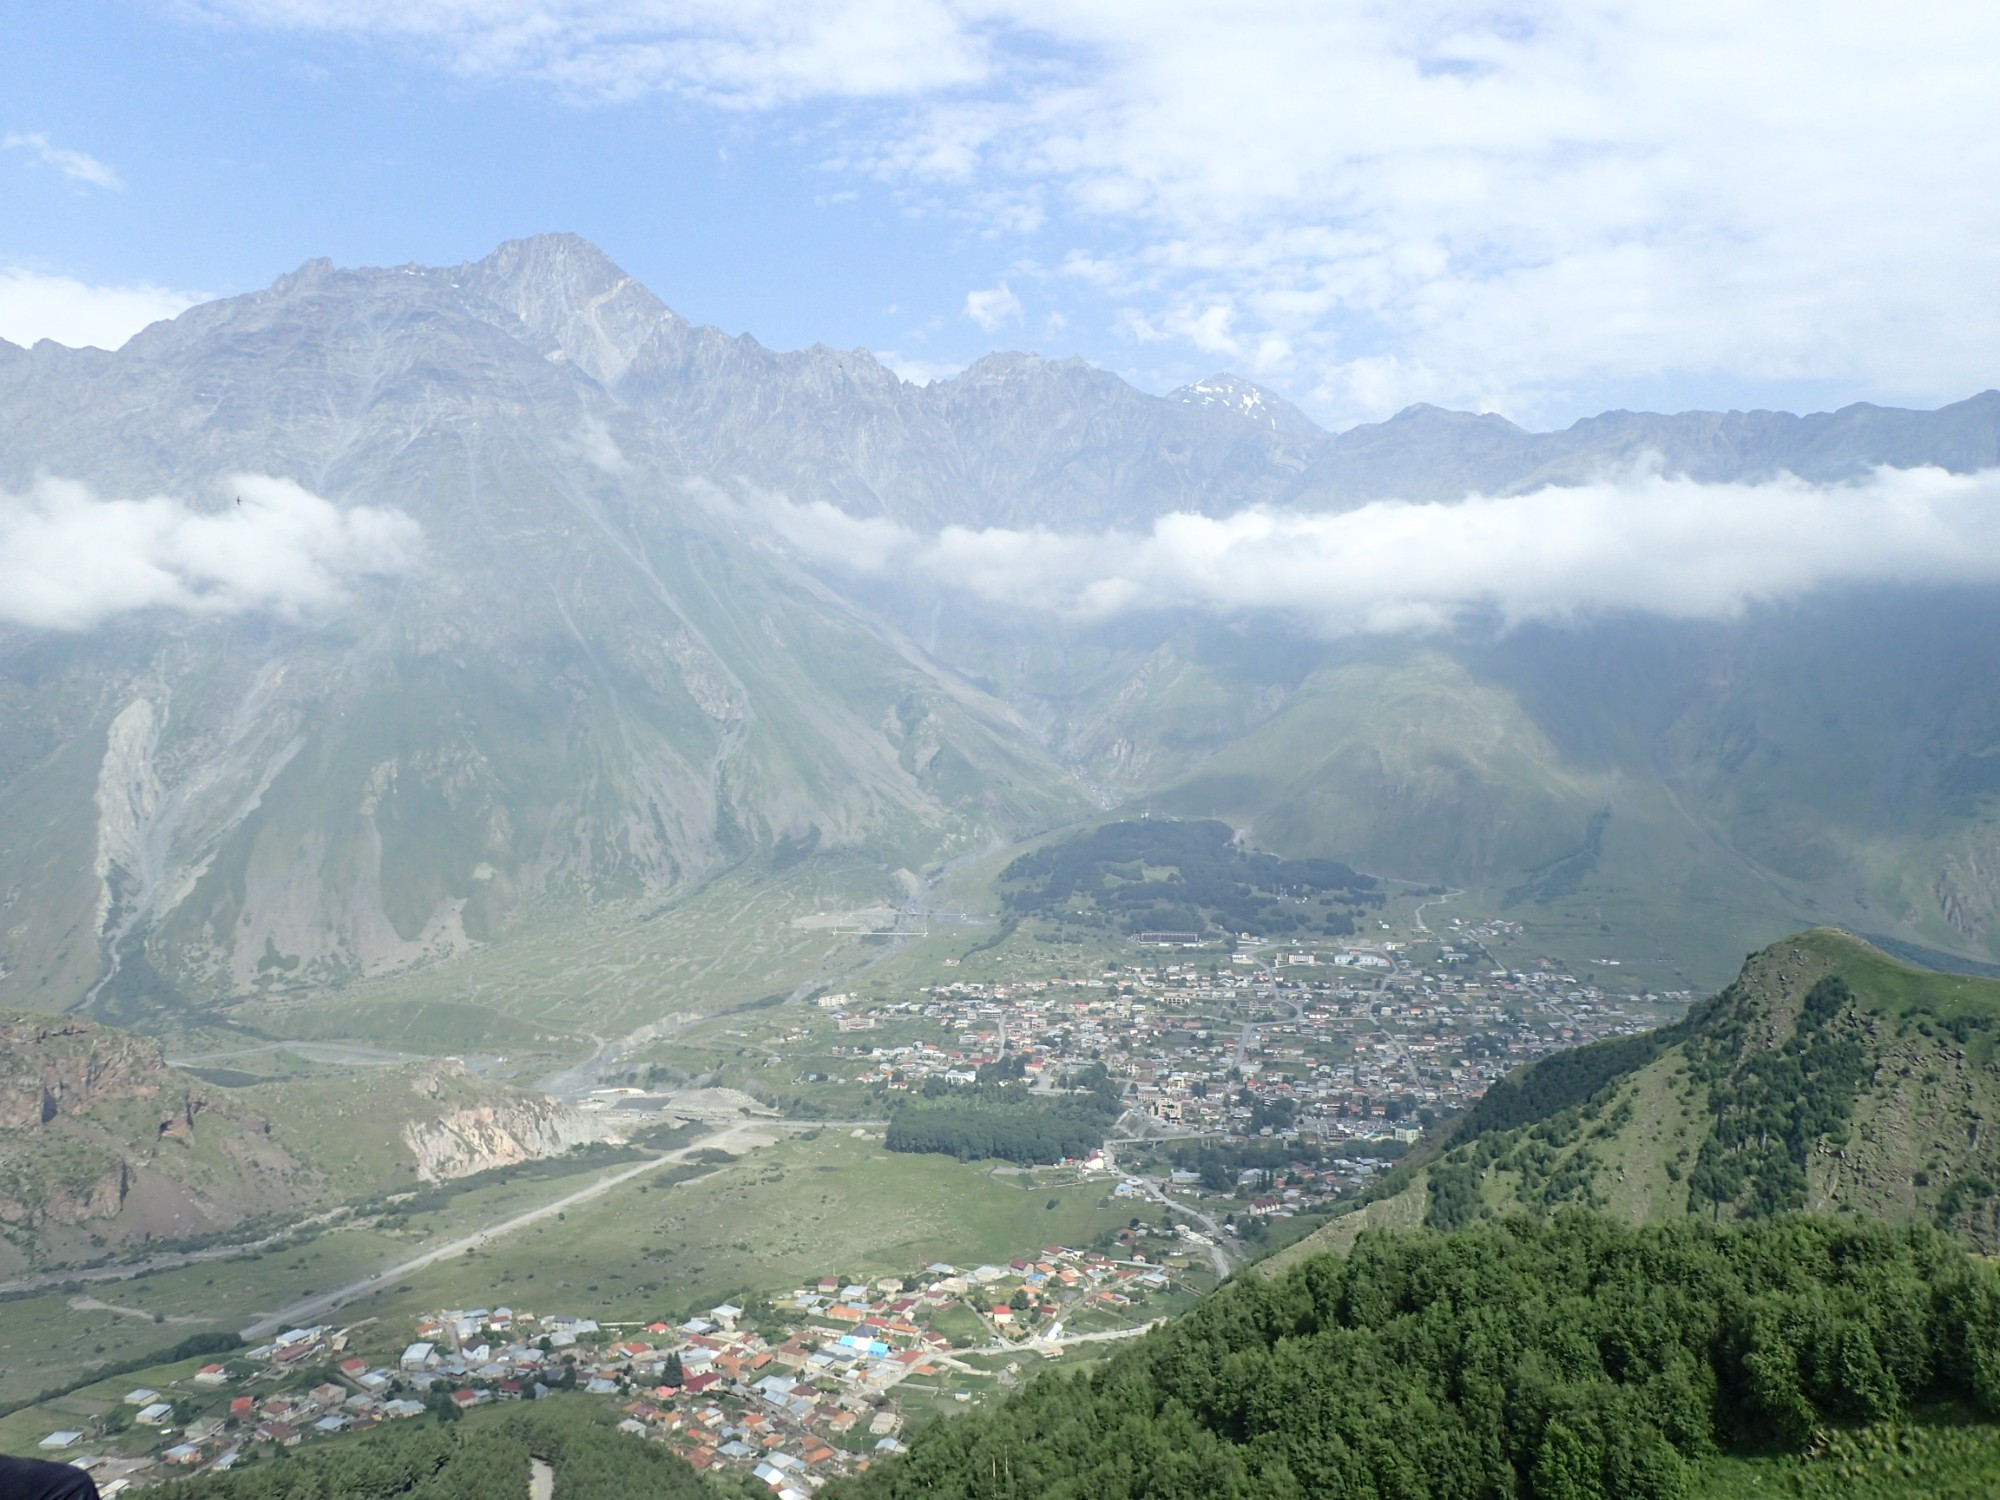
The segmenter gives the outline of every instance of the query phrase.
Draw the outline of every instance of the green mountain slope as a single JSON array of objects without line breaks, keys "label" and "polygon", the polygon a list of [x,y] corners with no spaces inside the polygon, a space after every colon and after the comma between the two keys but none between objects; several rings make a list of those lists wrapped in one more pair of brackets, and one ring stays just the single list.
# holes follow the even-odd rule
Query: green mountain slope
[{"label": "green mountain slope", "polygon": [[1984,962],[1995,958],[2000,864],[2000,722],[1986,686],[2000,674],[2000,612],[1981,596],[1922,598],[1906,592],[1819,598],[1722,626],[1611,619],[1435,639],[1311,643],[1273,629],[1176,627],[1164,640],[1140,638],[1137,625],[983,653],[967,633],[938,643],[947,659],[970,661],[1038,723],[1076,774],[1125,806],[1226,819],[1277,853],[1337,857],[1382,874],[1462,885],[1481,907],[1518,918],[1572,950],[1666,957],[1699,989],[1724,984],[1744,952],[1802,925],[1832,923]]},{"label": "green mountain slope", "polygon": [[1750,955],[1737,981],[1670,1029],[1583,1047],[1531,1065],[1495,1085],[1402,1189],[1321,1231],[1326,1241],[1341,1243],[1366,1224],[1415,1222],[1448,1229],[1515,1212],[1545,1215],[1569,1207],[1595,1208],[1634,1222],[1693,1216],[1730,1223],[1798,1209],[1938,1225],[1985,1254],[2000,1248],[2000,1053],[2000,982],[1915,969],[1844,933],[1819,928]]},{"label": "green mountain slope", "polygon": [[[1086,1377],[1045,1376],[995,1410],[935,1423],[914,1435],[908,1455],[828,1490],[842,1500],[1109,1500],[1510,1495],[1540,1500],[1683,1500],[1722,1454],[1826,1451],[1829,1430],[1912,1417],[1947,1425],[1969,1409],[1990,1444],[2000,1412],[2000,1274],[1934,1231],[1791,1217],[1731,1231],[1693,1222],[1633,1229],[1578,1213],[1549,1225],[1520,1220],[1443,1235],[1369,1235],[1346,1255],[1318,1254],[1279,1277],[1234,1280],[1173,1325]],[[1947,1436],[1928,1457],[1934,1472],[1991,1470]]]}]

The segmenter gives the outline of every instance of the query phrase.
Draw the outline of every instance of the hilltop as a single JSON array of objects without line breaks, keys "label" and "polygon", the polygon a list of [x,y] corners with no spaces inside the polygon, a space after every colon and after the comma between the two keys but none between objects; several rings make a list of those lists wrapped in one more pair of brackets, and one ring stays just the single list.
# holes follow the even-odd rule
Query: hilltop
[{"label": "hilltop", "polygon": [[1815,928],[1749,955],[1737,980],[1674,1026],[1560,1053],[1525,1067],[1496,1084],[1421,1164],[1412,1163],[1381,1195],[1290,1253],[1348,1242],[1365,1226],[1419,1223],[1448,1230],[1519,1212],[1542,1216],[1573,1207],[1595,1209],[1635,1223],[1695,1216],[1715,1222],[1743,1221],[1796,1210],[1938,1225],[1983,1254],[2000,1250],[2000,1053],[2000,981],[1916,969],[1841,931]]}]

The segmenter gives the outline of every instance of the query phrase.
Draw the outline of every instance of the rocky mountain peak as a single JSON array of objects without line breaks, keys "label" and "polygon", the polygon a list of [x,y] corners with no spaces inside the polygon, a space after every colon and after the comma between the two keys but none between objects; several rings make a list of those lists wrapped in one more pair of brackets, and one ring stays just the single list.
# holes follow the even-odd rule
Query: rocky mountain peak
[{"label": "rocky mountain peak", "polygon": [[1295,437],[1324,436],[1323,430],[1293,404],[1265,388],[1228,372],[1219,373],[1169,392],[1166,399],[1185,405],[1232,413],[1272,431]]},{"label": "rocky mountain peak", "polygon": [[548,359],[568,362],[608,389],[616,386],[653,342],[685,332],[687,324],[593,243],[575,234],[559,233],[508,241],[482,260],[463,265],[454,272],[455,283],[472,296],[517,318]]},{"label": "rocky mountain peak", "polygon": [[278,277],[269,290],[274,294],[281,295],[312,287],[327,280],[336,274],[335,264],[330,258],[318,257],[305,261],[294,271]]}]

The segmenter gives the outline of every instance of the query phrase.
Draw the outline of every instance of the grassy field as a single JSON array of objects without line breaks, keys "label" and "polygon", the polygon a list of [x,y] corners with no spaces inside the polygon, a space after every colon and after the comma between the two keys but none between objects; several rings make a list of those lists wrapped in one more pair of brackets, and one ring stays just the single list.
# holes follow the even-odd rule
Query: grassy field
[{"label": "grassy field", "polygon": [[638,1182],[616,1190],[556,1222],[548,1220],[489,1252],[431,1268],[415,1279],[419,1300],[461,1296],[547,1310],[569,1309],[609,1320],[688,1313],[742,1290],[784,1290],[830,1273],[851,1277],[899,1272],[935,1260],[966,1264],[1008,1258],[1047,1243],[1086,1241],[1130,1216],[1107,1205],[1100,1186],[1045,1187],[937,1156],[890,1156],[877,1141],[830,1129],[811,1139],[797,1138],[760,1150],[707,1177],[662,1192]]},{"label": "grassy field", "polygon": [[1949,1413],[1928,1420],[1886,1424],[1824,1435],[1809,1457],[1719,1458],[1707,1462],[1688,1500],[1760,1500],[1764,1497],[1800,1497],[1811,1500],[1987,1500],[2000,1493],[2000,1426],[1963,1420]]},{"label": "grassy field", "polygon": [[[480,1227],[571,1192],[610,1168],[584,1163],[575,1174],[488,1182],[453,1196],[433,1211],[366,1224],[339,1224],[254,1255],[215,1260],[103,1284],[70,1283],[67,1288],[0,1301],[0,1405],[20,1400],[87,1374],[93,1364],[123,1360],[173,1346],[191,1333],[235,1330],[313,1291],[342,1285]],[[343,1317],[369,1316],[373,1306],[345,1311]],[[394,1301],[392,1287],[375,1302]]]},{"label": "grassy field", "polygon": [[[641,1179],[486,1249],[440,1262],[341,1309],[340,1320],[363,1325],[362,1344],[400,1351],[414,1314],[441,1306],[504,1303],[544,1311],[568,1311],[609,1321],[685,1314],[740,1291],[782,1291],[833,1271],[849,1277],[902,1271],[938,1259],[965,1264],[1007,1259],[1047,1243],[1087,1241],[1130,1217],[1095,1185],[1052,1186],[933,1156],[889,1156],[877,1141],[830,1129],[814,1139],[786,1139],[675,1187]],[[575,1190],[604,1168],[580,1174],[482,1185],[406,1221],[339,1227],[253,1257],[208,1262],[94,1287],[76,1287],[0,1302],[0,1405],[89,1374],[90,1366],[169,1348],[191,1333],[237,1329],[307,1293],[346,1284],[464,1233]]]},{"label": "grassy field", "polygon": [[[208,1416],[224,1411],[235,1390],[213,1391],[191,1384],[191,1377],[203,1367],[227,1356],[210,1354],[152,1367],[140,1372],[116,1376],[80,1388],[56,1400],[0,1417],[0,1453],[39,1456],[36,1445],[51,1431],[67,1427],[87,1431],[91,1420],[121,1407],[124,1394],[142,1387],[157,1390],[168,1400],[190,1402]],[[94,1453],[140,1454],[155,1442],[155,1434],[144,1428],[129,1429],[122,1439],[92,1441],[88,1450]]]}]

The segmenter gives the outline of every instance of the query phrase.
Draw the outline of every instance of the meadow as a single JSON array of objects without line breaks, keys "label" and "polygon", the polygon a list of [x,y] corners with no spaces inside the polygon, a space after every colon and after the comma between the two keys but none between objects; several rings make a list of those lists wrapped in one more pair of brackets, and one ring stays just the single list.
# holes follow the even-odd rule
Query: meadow
[{"label": "meadow", "polygon": [[[692,1181],[645,1176],[495,1244],[441,1261],[345,1304],[335,1317],[355,1330],[355,1347],[384,1358],[401,1350],[416,1314],[446,1306],[498,1305],[595,1317],[607,1323],[683,1316],[739,1293],[781,1293],[830,1273],[856,1277],[904,1272],[938,1259],[963,1265],[1006,1260],[1049,1243],[1083,1244],[1128,1221],[1131,1206],[1105,1197],[1104,1184],[1055,1184],[937,1157],[887,1154],[876,1133],[830,1129],[792,1137],[732,1159],[695,1159]],[[193,1332],[234,1331],[313,1291],[345,1285],[473,1230],[572,1192],[608,1168],[592,1165],[575,1174],[484,1183],[419,1212],[333,1226],[255,1255],[199,1263],[110,1283],[68,1286],[0,1302],[0,1406],[88,1376],[91,1366],[167,1350]],[[87,1389],[0,1420],[0,1451],[83,1410],[103,1393]],[[158,1380],[143,1371],[110,1380],[122,1390]]]}]

